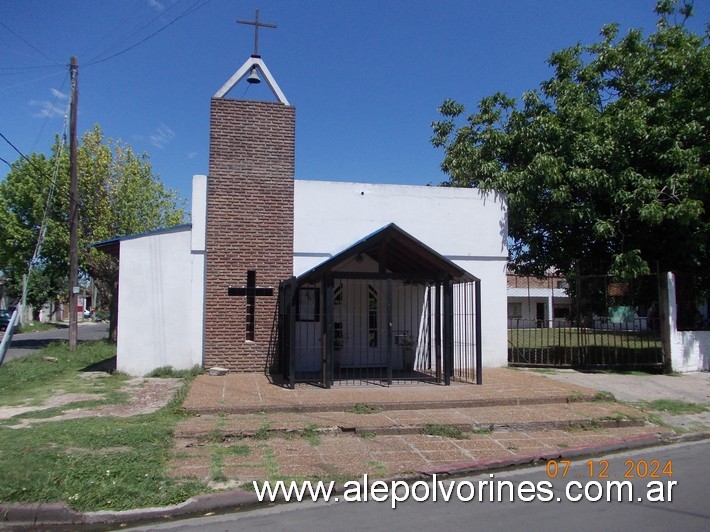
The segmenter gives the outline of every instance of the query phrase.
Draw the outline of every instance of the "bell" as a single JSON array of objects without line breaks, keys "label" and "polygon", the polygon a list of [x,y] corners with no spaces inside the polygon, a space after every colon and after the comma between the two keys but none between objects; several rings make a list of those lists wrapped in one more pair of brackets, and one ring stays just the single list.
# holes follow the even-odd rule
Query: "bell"
[{"label": "bell", "polygon": [[251,84],[257,84],[261,82],[260,77],[259,79],[258,73],[256,68],[252,68],[252,69],[247,79],[247,82]]}]

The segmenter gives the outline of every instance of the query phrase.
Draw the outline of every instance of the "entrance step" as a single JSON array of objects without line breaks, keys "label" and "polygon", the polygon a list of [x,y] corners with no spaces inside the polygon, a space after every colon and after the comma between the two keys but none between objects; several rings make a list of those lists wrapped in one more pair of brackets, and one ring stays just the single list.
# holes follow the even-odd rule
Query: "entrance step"
[{"label": "entrance step", "polygon": [[593,389],[552,380],[533,373],[505,368],[484,369],[483,385],[455,382],[450,386],[415,383],[388,386],[373,384],[335,384],[330,390],[303,384],[292,390],[276,383],[271,378],[262,374],[230,374],[222,376],[199,376],[193,382],[189,393],[183,405],[189,412],[204,414],[226,413],[231,414],[270,413],[274,412],[311,413],[351,410],[362,405],[377,409],[412,411],[410,410],[443,410],[455,408],[524,406],[589,402],[601,399],[609,399],[608,395]]},{"label": "entrance step", "polygon": [[370,406],[359,405],[344,411],[312,412],[264,412],[248,414],[212,414],[197,416],[181,422],[175,433],[176,438],[202,440],[212,440],[236,438],[263,438],[269,435],[338,434],[375,435],[432,434],[445,435],[447,431],[480,434],[505,431],[574,430],[589,430],[644,426],[646,422],[644,413],[634,408],[611,401],[472,407],[449,406],[445,409],[422,408],[418,409],[391,409],[385,410]]}]

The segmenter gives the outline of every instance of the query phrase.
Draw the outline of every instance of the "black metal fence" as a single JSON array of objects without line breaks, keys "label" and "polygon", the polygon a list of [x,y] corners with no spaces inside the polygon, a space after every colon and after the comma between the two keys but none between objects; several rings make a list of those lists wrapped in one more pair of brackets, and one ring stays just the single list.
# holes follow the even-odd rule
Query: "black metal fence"
[{"label": "black metal fence", "polygon": [[527,280],[509,278],[509,294],[517,292],[510,285],[528,287],[517,291],[518,297],[509,298],[508,359],[510,364],[516,366],[541,366],[595,368],[640,369],[660,372],[664,366],[659,314],[659,279],[657,275],[646,276],[630,281],[622,281],[603,275],[578,275],[563,280],[559,278]]},{"label": "black metal fence", "polygon": [[661,370],[663,363],[661,337],[659,330],[659,320],[635,319],[629,322],[600,324],[590,328],[586,327],[564,326],[560,321],[544,323],[544,327],[532,326],[528,323],[515,322],[516,326],[508,329],[509,355],[509,364],[519,366],[539,366],[630,369]]}]

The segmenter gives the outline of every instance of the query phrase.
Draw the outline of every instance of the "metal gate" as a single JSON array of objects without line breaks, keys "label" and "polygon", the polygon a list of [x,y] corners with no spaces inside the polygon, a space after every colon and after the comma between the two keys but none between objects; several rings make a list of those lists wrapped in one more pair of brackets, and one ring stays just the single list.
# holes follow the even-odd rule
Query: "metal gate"
[{"label": "metal gate", "polygon": [[327,282],[297,286],[294,280],[281,284],[280,324],[284,333],[280,352],[284,377],[291,382],[310,382],[328,386],[332,383],[375,383],[379,384],[427,382],[448,384],[451,379],[471,381],[480,377],[480,371],[476,371],[477,358],[480,354],[480,314],[476,299],[481,297],[477,281],[435,282],[426,279],[385,275],[334,274]]}]

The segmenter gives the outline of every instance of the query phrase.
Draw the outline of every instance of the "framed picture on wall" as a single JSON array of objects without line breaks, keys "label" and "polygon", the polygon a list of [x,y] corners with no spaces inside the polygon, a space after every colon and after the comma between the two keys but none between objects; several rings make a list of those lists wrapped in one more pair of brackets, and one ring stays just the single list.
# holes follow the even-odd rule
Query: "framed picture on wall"
[{"label": "framed picture on wall", "polygon": [[319,288],[313,287],[301,287],[298,291],[298,298],[297,313],[296,317],[297,321],[319,321],[320,293]]}]

